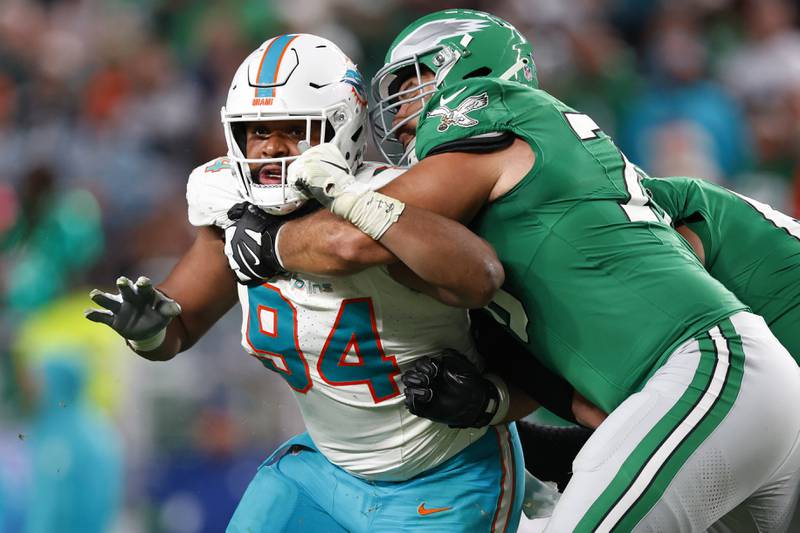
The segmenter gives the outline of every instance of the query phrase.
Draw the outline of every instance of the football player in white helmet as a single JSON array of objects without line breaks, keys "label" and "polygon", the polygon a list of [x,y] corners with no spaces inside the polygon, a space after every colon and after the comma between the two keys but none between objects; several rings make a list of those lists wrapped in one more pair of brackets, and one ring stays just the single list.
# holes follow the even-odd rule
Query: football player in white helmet
[{"label": "football player in white helmet", "polygon": [[[294,391],[309,432],[291,439],[261,466],[232,518],[229,531],[357,531],[422,529],[457,531],[515,530],[520,512],[523,482],[521,454],[515,429],[505,424],[509,391],[479,384],[471,393],[469,414],[454,427],[413,416],[406,411],[399,373],[425,357],[435,362],[450,348],[481,365],[468,330],[466,308],[485,304],[504,278],[492,248],[458,223],[409,207],[404,211],[388,201],[381,216],[361,221],[379,240],[413,253],[421,264],[448,262],[459,266],[446,275],[433,278],[415,265],[415,258],[337,278],[285,273],[273,251],[281,222],[309,210],[304,197],[287,187],[290,165],[304,143],[332,142],[340,153],[323,163],[355,175],[353,186],[374,202],[386,201],[379,194],[364,194],[390,181],[400,171],[376,164],[361,164],[366,135],[364,90],[356,66],[331,42],[315,36],[299,34],[271,38],[248,57],[236,73],[222,117],[230,154],[197,167],[191,174],[187,189],[190,222],[199,228],[196,241],[157,290],[147,278],[118,278],[119,295],[93,291],[90,297],[105,310],[89,310],[87,318],[113,327],[141,357],[166,361],[191,345],[239,299],[243,310],[242,346],[266,367],[280,374]],[[434,216],[442,230],[417,240],[390,230]],[[347,205],[347,190],[336,201]]]},{"label": "football player in white helmet", "polygon": [[[351,170],[355,171],[362,162],[366,133],[366,97],[360,73],[333,43],[312,35],[283,35],[265,42],[242,63],[235,74],[221,116],[228,148],[228,157],[234,168],[240,193],[246,200],[271,214],[284,215],[296,209],[305,199],[286,183],[287,167],[299,154],[297,147],[298,141],[316,144],[322,140],[336,144],[344,155]],[[274,131],[282,131],[292,140],[284,146],[286,151],[277,150],[269,154],[255,154],[248,158],[246,145],[252,134],[267,136]]]}]

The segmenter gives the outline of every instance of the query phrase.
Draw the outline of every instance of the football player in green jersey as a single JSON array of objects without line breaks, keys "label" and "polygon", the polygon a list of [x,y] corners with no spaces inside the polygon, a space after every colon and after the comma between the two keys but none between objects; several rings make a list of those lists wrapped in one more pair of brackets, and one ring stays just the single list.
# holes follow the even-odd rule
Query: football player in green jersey
[{"label": "football player in green jersey", "polygon": [[[784,531],[797,498],[800,475],[800,420],[785,417],[785,405],[800,402],[800,370],[763,322],[704,269],[686,243],[671,228],[638,182],[642,175],[588,116],[577,112],[538,88],[529,45],[510,25],[488,14],[450,9],[421,18],[403,31],[387,53],[387,64],[373,82],[379,102],[372,123],[387,155],[412,161],[411,146],[420,162],[381,191],[385,196],[465,222],[495,247],[507,273],[504,289],[489,308],[539,358],[593,403],[610,413],[574,461],[574,474],[547,528],[551,531],[705,530],[736,508],[745,508],[760,531]],[[334,163],[323,144],[306,152],[291,168],[295,185],[362,230],[385,226],[401,204],[370,201]],[[374,241],[339,230],[334,244],[318,217],[309,237],[302,220],[284,225],[278,236],[280,257],[286,269],[300,271],[327,265],[345,270],[395,260],[383,240]],[[403,261],[410,250],[391,249]],[[769,437],[742,439],[743,434]],[[303,263],[316,254],[314,265]]]},{"label": "football player in green jersey", "polygon": [[800,362],[800,235],[800,222],[767,205],[702,179],[683,177],[669,178],[645,178],[642,182],[657,204],[669,214],[676,228],[693,247],[711,275],[731,291],[755,313],[763,317],[772,331],[795,359]]},{"label": "football player in green jersey", "polygon": [[[710,273],[730,290],[755,313],[762,316],[774,334],[800,364],[800,331],[796,328],[800,321],[800,222],[767,205],[702,179],[688,177],[642,178],[642,183],[653,199],[670,217],[677,231],[686,238]],[[526,456],[535,457],[537,443],[551,435],[527,423],[517,423]],[[537,478],[566,480],[566,473],[561,468],[555,476],[537,470]],[[573,442],[571,448],[564,446],[564,456],[569,454],[578,442]],[[602,418],[602,413],[596,413],[594,420]],[[434,389],[433,393],[441,394],[440,389]]]}]

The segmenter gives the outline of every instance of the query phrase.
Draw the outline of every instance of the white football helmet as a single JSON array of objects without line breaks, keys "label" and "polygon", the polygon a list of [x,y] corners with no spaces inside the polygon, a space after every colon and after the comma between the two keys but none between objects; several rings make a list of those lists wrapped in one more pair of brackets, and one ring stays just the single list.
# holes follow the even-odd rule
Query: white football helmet
[{"label": "white football helmet", "polygon": [[[362,161],[366,142],[366,90],[361,76],[355,64],[330,40],[308,34],[286,34],[267,40],[240,65],[233,79],[225,106],[220,110],[228,149],[228,154],[237,175],[240,191],[247,200],[271,214],[282,215],[292,212],[306,201],[305,197],[287,184],[287,167],[297,156],[260,159],[246,158],[245,123],[259,121],[305,120],[305,141],[311,143],[312,127],[320,133],[321,142],[332,142],[338,146],[354,173]],[[280,184],[260,184],[253,180],[248,163],[280,164],[282,179]]]}]

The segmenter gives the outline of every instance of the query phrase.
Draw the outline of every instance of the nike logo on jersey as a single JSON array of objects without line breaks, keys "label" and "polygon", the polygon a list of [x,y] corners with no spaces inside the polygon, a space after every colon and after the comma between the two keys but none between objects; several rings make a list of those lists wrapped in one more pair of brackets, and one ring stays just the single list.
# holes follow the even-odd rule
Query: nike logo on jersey
[{"label": "nike logo on jersey", "polygon": [[463,88],[452,95],[448,98],[442,97],[440,100],[440,106],[444,106],[451,102],[453,100],[464,91],[466,90],[466,87],[463,87]]},{"label": "nike logo on jersey", "polygon": [[419,515],[424,516],[436,513],[447,511],[451,509],[452,507],[429,508],[425,508],[425,504],[424,502],[419,505],[417,510]]}]

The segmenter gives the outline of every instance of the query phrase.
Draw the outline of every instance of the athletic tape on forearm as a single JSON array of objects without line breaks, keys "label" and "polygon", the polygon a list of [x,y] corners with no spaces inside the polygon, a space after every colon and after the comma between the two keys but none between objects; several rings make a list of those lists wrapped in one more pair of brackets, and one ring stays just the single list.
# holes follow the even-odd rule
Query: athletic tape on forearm
[{"label": "athletic tape on forearm", "polygon": [[128,341],[130,345],[134,350],[142,352],[148,352],[156,349],[164,342],[166,334],[166,328],[161,330],[153,336],[146,339],[138,340],[130,340]]},{"label": "athletic tape on forearm", "polygon": [[331,210],[336,214],[348,220],[365,233],[375,240],[379,240],[392,224],[396,222],[405,208],[405,203],[377,192],[370,191],[359,195],[345,194],[336,199],[331,206]]},{"label": "athletic tape on forearm", "polygon": [[493,383],[497,389],[499,398],[498,401],[499,404],[496,412],[489,424],[490,425],[495,425],[503,422],[507,415],[510,407],[510,395],[507,384],[498,376],[491,374],[487,374],[483,377]]}]

